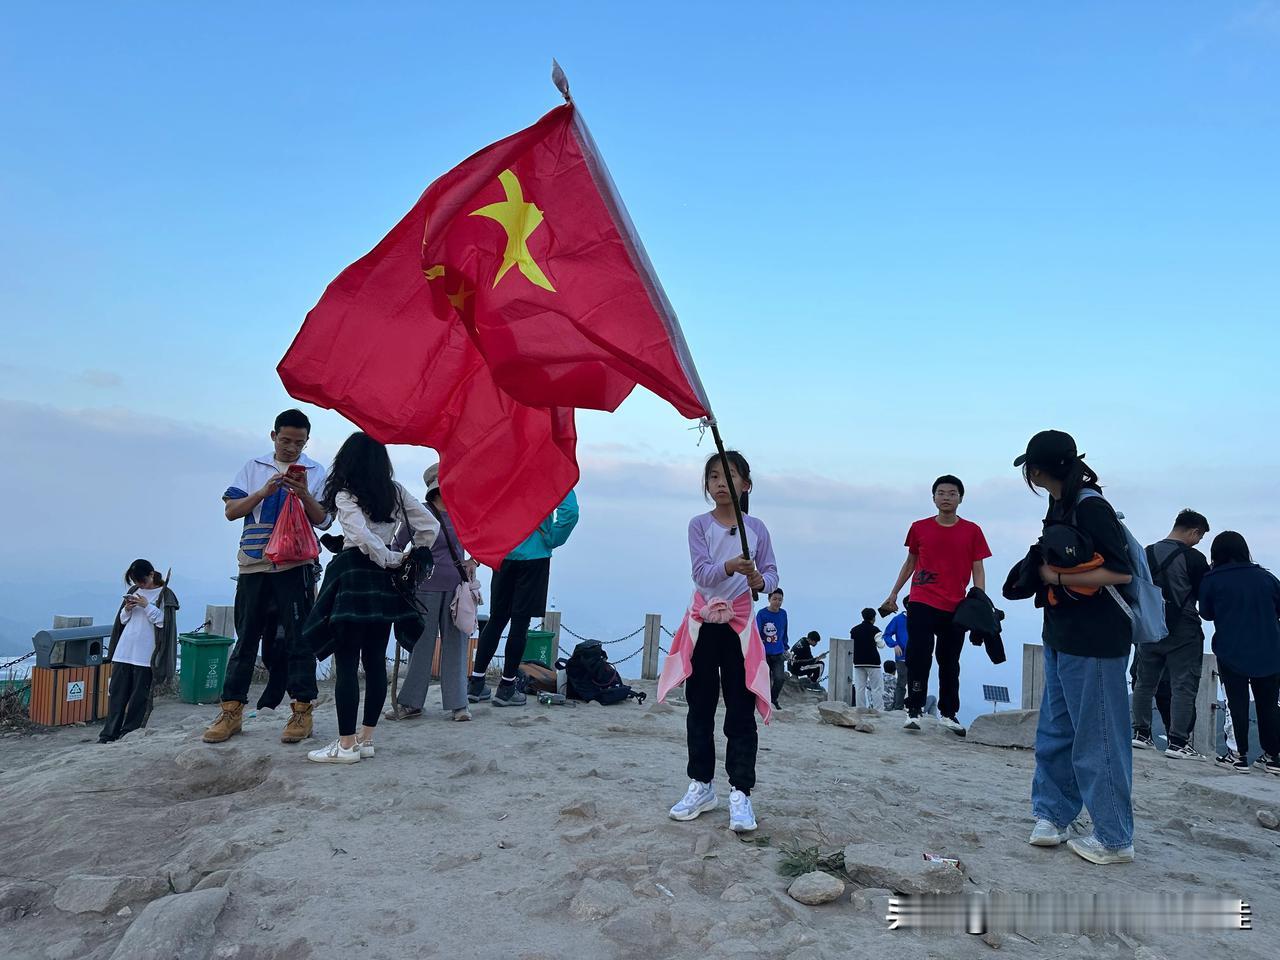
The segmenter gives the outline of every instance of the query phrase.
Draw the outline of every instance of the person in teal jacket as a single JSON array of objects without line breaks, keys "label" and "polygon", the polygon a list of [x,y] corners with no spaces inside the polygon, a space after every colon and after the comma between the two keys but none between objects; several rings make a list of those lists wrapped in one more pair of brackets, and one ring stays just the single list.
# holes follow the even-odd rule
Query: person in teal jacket
[{"label": "person in teal jacket", "polygon": [[[550,561],[553,551],[568,540],[579,519],[577,495],[571,490],[562,502],[523,543],[510,553],[495,572],[491,584],[491,613],[478,641],[473,667],[468,685],[468,699],[472,704],[490,700],[498,707],[523,705],[526,701],[525,694],[517,689],[515,683],[524,654],[530,622],[533,618],[545,616],[549,584]],[[504,655],[502,678],[495,692],[484,683],[487,669],[496,652],[503,631],[509,623],[510,627]]]}]

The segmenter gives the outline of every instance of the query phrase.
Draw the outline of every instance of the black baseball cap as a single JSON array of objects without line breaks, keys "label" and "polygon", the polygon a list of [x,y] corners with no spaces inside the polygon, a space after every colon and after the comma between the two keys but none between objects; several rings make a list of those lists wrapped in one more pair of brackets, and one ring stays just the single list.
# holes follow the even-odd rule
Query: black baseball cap
[{"label": "black baseball cap", "polygon": [[1026,452],[1015,459],[1013,465],[1018,468],[1029,462],[1041,467],[1050,467],[1076,459],[1083,459],[1083,454],[1078,454],[1075,441],[1068,433],[1056,430],[1046,430],[1035,434],[1027,444]]}]

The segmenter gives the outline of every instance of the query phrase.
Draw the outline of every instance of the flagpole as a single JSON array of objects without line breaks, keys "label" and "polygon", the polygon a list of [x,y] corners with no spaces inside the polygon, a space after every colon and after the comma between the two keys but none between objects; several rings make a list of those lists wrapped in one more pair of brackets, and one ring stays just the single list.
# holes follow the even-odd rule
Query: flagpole
[{"label": "flagpole", "polygon": [[[729,491],[733,505],[736,524],[742,547],[742,558],[751,560],[750,550],[741,507],[737,491],[732,479],[731,468],[723,442],[719,432],[717,423],[714,418],[708,418],[708,422],[721,462],[723,472]],[[759,593],[752,587],[752,598],[754,602],[759,599]]]},{"label": "flagpole", "polygon": [[[671,339],[678,362],[698,400],[702,405],[706,424],[710,427],[731,496],[744,559],[751,559],[741,506],[730,472],[730,465],[712,408],[676,314],[658,278],[642,242],[602,156],[571,94],[568,79],[561,65],[553,58],[552,67],[552,81],[568,105],[573,106],[573,122],[588,166],[620,232],[637,273],[645,284],[654,307]],[[759,600],[758,592],[752,588],[752,600]]]}]

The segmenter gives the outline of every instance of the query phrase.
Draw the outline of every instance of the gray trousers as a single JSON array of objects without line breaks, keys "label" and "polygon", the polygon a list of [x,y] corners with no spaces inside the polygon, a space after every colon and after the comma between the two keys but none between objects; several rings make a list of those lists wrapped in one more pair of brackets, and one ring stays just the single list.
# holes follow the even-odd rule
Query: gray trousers
[{"label": "gray trousers", "polygon": [[447,710],[456,710],[467,706],[466,681],[468,646],[466,637],[453,623],[450,611],[453,592],[419,591],[416,597],[424,618],[424,631],[411,652],[406,675],[397,696],[400,706],[411,709],[422,709],[431,683],[432,665],[439,636],[441,647],[440,671],[443,708]]},{"label": "gray trousers", "polygon": [[909,674],[905,660],[896,661],[896,684],[891,706],[892,710],[903,710],[909,683]]},{"label": "gray trousers", "polygon": [[1167,640],[1153,644],[1140,644],[1135,646],[1135,679],[1132,703],[1132,725],[1135,732],[1151,736],[1153,699],[1162,674],[1167,669],[1171,688],[1169,744],[1175,748],[1187,742],[1190,738],[1193,713],[1200,677],[1203,649],[1203,637],[1195,637],[1169,646]]}]

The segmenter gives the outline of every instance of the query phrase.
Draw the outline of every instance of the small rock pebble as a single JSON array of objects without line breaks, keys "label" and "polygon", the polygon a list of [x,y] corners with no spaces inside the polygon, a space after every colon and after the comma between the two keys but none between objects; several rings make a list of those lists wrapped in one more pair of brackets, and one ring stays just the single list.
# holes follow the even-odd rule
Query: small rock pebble
[{"label": "small rock pebble", "polygon": [[818,870],[795,877],[787,891],[789,896],[796,901],[809,905],[819,905],[833,901],[844,893],[845,886],[843,880]]}]

